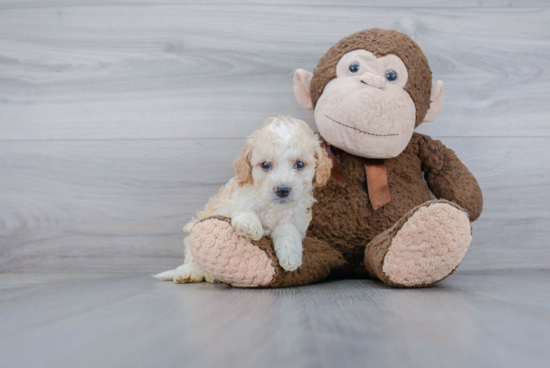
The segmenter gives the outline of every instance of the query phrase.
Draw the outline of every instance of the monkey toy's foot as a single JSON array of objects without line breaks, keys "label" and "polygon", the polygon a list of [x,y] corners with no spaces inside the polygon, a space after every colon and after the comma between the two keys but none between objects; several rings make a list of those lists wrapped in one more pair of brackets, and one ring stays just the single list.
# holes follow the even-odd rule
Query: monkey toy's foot
[{"label": "monkey toy's foot", "polygon": [[320,281],[326,278],[332,269],[343,266],[345,262],[341,254],[320,240],[310,237],[303,239],[302,265],[294,271],[286,271],[280,266],[271,238],[263,237],[257,241],[252,241],[243,236],[239,236],[231,225],[231,220],[224,217],[215,216],[201,221],[194,226],[191,232],[189,245],[195,261],[204,272],[219,281],[238,287],[283,287],[303,285]]},{"label": "monkey toy's foot", "polygon": [[196,224],[191,233],[190,241],[191,251],[196,262],[205,273],[218,280],[231,285],[241,287],[260,287],[270,285],[275,275],[275,269],[267,253],[251,243],[246,237],[239,236],[231,225],[230,219],[219,217],[204,220]]},{"label": "monkey toy's foot", "polygon": [[403,287],[421,287],[433,284],[443,279],[454,272],[464,257],[472,239],[470,222],[466,213],[457,205],[447,201],[437,200],[428,202],[412,210],[400,220],[391,228],[380,234],[367,246],[365,257],[365,263],[368,270],[389,285]]}]

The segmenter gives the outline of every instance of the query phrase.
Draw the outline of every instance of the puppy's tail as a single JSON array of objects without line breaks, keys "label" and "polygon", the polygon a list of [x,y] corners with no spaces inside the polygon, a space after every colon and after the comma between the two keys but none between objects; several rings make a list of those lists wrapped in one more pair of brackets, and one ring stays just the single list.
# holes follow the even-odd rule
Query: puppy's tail
[{"label": "puppy's tail", "polygon": [[164,281],[173,281],[175,274],[175,270],[167,270],[169,271],[162,272],[155,275],[150,275],[153,277],[159,280]]}]

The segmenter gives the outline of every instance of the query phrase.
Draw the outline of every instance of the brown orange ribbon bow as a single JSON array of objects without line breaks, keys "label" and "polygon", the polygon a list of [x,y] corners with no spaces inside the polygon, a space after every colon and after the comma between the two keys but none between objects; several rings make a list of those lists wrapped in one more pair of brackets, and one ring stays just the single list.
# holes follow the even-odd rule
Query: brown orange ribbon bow
[{"label": "brown orange ribbon bow", "polygon": [[369,196],[372,206],[375,211],[386,204],[391,200],[388,183],[387,172],[384,160],[380,159],[370,159],[364,158],[364,165],[366,174],[368,191]]},{"label": "brown orange ribbon bow", "polygon": [[[373,208],[375,211],[386,204],[391,200],[389,189],[386,166],[383,159],[370,159],[364,158],[364,165],[367,181],[368,194]],[[328,142],[325,142],[328,157],[332,160],[333,164],[331,175],[340,185],[345,186],[345,178],[342,166],[339,160],[338,153],[334,154],[332,147]]]}]

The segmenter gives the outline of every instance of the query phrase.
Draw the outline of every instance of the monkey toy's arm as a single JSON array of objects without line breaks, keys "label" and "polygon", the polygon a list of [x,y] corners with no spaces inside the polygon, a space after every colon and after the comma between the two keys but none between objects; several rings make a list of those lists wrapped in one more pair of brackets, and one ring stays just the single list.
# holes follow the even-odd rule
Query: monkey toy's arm
[{"label": "monkey toy's arm", "polygon": [[428,186],[436,197],[452,201],[464,208],[468,213],[471,222],[475,220],[481,215],[483,203],[482,193],[478,183],[473,175],[459,159],[452,150],[447,148],[439,141],[435,141],[431,138],[427,136],[415,133],[418,144],[418,155],[422,162],[422,166]]}]

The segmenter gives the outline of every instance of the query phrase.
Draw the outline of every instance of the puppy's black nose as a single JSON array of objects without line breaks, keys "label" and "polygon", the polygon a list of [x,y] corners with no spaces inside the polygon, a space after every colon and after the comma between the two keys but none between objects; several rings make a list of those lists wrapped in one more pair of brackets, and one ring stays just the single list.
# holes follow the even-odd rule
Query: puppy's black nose
[{"label": "puppy's black nose", "polygon": [[288,196],[290,192],[290,188],[286,186],[277,186],[276,191],[277,196],[283,198],[284,198]]}]

